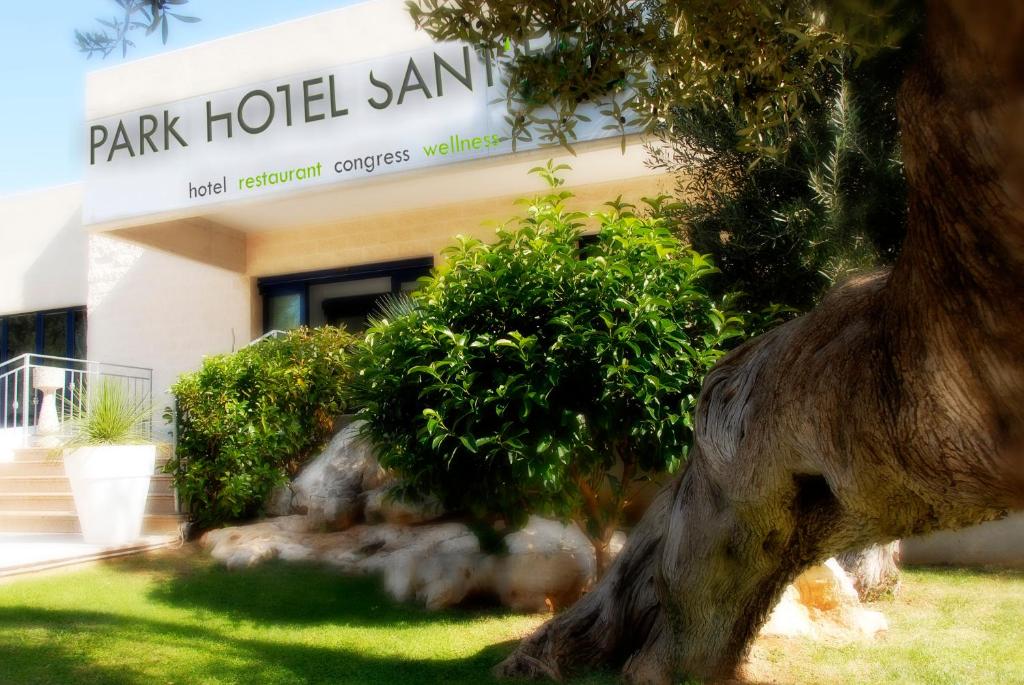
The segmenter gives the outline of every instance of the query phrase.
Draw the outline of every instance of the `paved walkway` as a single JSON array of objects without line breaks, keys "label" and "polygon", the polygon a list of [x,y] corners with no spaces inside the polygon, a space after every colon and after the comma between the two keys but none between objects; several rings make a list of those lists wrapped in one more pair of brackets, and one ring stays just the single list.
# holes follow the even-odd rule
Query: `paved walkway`
[{"label": "paved walkway", "polygon": [[78,534],[23,533],[0,533],[0,578],[81,563],[142,552],[176,543],[179,537],[170,535],[146,536],[129,545],[110,548],[86,544]]}]

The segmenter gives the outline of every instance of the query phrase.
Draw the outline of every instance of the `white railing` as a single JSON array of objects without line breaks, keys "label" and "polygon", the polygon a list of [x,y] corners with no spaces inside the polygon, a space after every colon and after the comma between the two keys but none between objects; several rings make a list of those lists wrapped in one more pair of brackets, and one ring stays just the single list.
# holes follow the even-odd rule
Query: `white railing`
[{"label": "white railing", "polygon": [[[0,364],[0,447],[30,447],[44,440],[51,441],[71,437],[72,424],[64,420],[84,406],[89,406],[90,393],[102,383],[115,383],[121,386],[132,403],[150,403],[152,399],[152,369],[94,361],[32,354],[25,354]],[[141,429],[151,437],[153,423],[149,420]]]},{"label": "white railing", "polygon": [[247,347],[269,339],[275,339],[287,335],[286,331],[275,329],[273,329],[252,340],[243,347]]}]

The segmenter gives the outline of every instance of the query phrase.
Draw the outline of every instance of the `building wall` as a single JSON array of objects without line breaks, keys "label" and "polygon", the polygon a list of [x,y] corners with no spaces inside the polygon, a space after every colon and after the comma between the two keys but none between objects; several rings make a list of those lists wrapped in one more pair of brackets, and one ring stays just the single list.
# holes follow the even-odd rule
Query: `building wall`
[{"label": "building wall", "polygon": [[86,300],[87,265],[86,252],[87,236],[81,225],[82,184],[71,184],[0,198],[0,315],[84,305]]},{"label": "building wall", "polygon": [[[329,225],[249,234],[247,248],[247,272],[253,276],[266,276],[419,257],[433,256],[437,265],[441,262],[441,251],[453,243],[455,236],[461,234],[488,240],[494,239],[496,224],[523,213],[523,207],[513,204],[518,194],[495,197],[432,208],[389,213]],[[673,180],[667,176],[645,176],[635,178],[568,188],[577,196],[569,204],[571,208],[589,211],[600,210],[602,204],[621,195],[624,201],[638,203],[642,197],[671,192]],[[545,191],[537,184],[537,194]]]},{"label": "building wall", "polygon": [[903,560],[906,565],[964,565],[968,566],[995,565],[1013,568],[1024,569],[1024,514],[1016,514],[1002,520],[991,522],[958,531],[944,531],[903,541]]},{"label": "building wall", "polygon": [[[88,285],[88,346],[90,358],[101,361],[153,368],[155,413],[158,418],[171,399],[166,391],[180,374],[197,368],[204,356],[233,351],[251,340],[251,282],[244,275],[104,235],[92,235],[88,245],[89,280]],[[169,429],[160,419],[153,424],[158,438],[168,439]]]}]

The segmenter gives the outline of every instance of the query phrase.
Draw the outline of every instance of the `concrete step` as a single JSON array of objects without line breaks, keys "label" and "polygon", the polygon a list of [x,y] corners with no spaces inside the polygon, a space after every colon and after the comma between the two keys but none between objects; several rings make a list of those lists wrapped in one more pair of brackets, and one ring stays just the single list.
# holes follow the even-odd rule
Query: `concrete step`
[{"label": "concrete step", "polygon": [[[0,478],[7,476],[24,477],[39,477],[46,476],[50,477],[65,476],[62,458],[57,457],[46,459],[26,460],[0,463]],[[158,462],[153,475],[165,475],[163,469],[166,462]]]},{"label": "concrete step", "polygon": [[[76,533],[80,532],[77,516],[73,511],[2,511],[0,515],[0,533],[10,532],[23,533]],[[143,534],[148,535],[176,534],[185,520],[184,516],[164,514],[151,514],[144,517]]]},{"label": "concrete step", "polygon": [[[30,493],[0,493],[0,512],[18,511],[49,512],[60,512],[75,511],[74,497],[69,493]],[[174,495],[158,495],[150,494],[147,499],[146,506],[146,512],[150,514],[176,514]]]},{"label": "concrete step", "polygon": [[51,459],[0,463],[0,477],[8,476],[17,477],[65,477],[64,464],[60,459]]},{"label": "concrete step", "polygon": [[0,533],[0,579],[86,563],[173,546],[178,543],[178,534],[145,536],[136,541],[123,546],[110,548],[88,545],[76,534],[4,534]]},{"label": "concrete step", "polygon": [[[53,460],[60,461],[63,453],[61,449],[38,447],[17,447],[9,449],[13,457],[13,462],[32,462]],[[161,469],[164,464],[166,464],[173,455],[171,449],[159,444],[156,457],[157,470]]]},{"label": "concrete step", "polygon": [[[0,494],[15,493],[49,493],[70,494],[71,490],[69,480],[64,476],[32,476],[0,475]],[[150,488],[150,495],[173,495],[173,482],[170,475],[157,475],[152,478]]]},{"label": "concrete step", "polygon": [[61,457],[61,452],[48,448],[27,447],[29,448],[14,448],[12,451],[14,462],[23,462],[27,461],[32,462],[39,461],[54,460],[59,461]]},{"label": "concrete step", "polygon": [[[16,446],[8,448],[16,460],[26,460],[30,461],[47,458],[53,455],[59,456],[62,452],[62,448],[33,446],[21,447]],[[158,462],[165,462],[173,456],[173,450],[172,446],[166,443],[158,443],[156,456]]]}]

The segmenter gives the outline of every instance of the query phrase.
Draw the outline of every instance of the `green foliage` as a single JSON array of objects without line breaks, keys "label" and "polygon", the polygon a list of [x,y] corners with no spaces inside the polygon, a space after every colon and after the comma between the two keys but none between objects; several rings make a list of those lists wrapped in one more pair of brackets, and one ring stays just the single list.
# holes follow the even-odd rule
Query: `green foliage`
[{"label": "green foliage", "polygon": [[166,45],[169,34],[169,18],[186,23],[195,23],[201,20],[197,17],[184,15],[171,11],[170,7],[185,5],[190,0],[113,0],[119,11],[110,19],[96,19],[103,28],[97,31],[74,31],[77,49],[90,59],[95,53],[107,58],[116,48],[121,47],[122,57],[126,56],[129,47],[134,47],[135,43],[128,36],[136,31],[143,31],[146,37],[160,29],[162,42]]},{"label": "green foliage", "polygon": [[[493,245],[465,237],[446,251],[446,262],[412,296],[411,306],[392,308],[392,315],[374,321],[354,362],[353,397],[384,465],[403,473],[405,494],[415,497],[436,495],[449,510],[469,513],[480,522],[501,518],[515,527],[534,511],[581,520],[592,539],[601,544],[617,521],[630,484],[638,478],[676,468],[685,455],[691,436],[691,415],[703,376],[733,339],[742,334],[743,321],[705,293],[701,282],[716,270],[709,260],[679,243],[661,220],[642,217],[631,205],[612,201],[602,213],[586,214],[566,208],[571,194],[560,189],[563,168],[534,169],[553,187],[550,194],[526,202],[526,216],[502,227]],[[585,226],[597,224],[597,237],[579,246]],[[648,202],[658,208],[663,197]]]},{"label": "green foliage", "polygon": [[[860,59],[901,43],[908,31],[908,18],[920,3],[913,0],[743,0],[735,3],[716,0],[667,0],[566,2],[561,0],[411,0],[407,4],[415,22],[437,40],[462,39],[505,59],[510,90],[509,105],[514,137],[531,128],[547,129],[562,142],[571,137],[580,103],[597,102],[614,127],[626,124],[628,110],[636,114],[638,124],[648,128],[672,126],[672,107],[730,111],[740,122],[738,143],[743,150],[774,157],[785,151],[804,108],[821,98],[816,88],[821,76],[846,59]],[[526,40],[547,37],[525,49]]]},{"label": "green foliage", "polygon": [[[176,400],[177,440],[176,454],[167,469],[173,474],[178,494],[196,522],[205,527],[258,514],[273,488],[298,471],[302,464],[320,448],[329,435],[335,418],[346,411],[343,390],[348,380],[347,356],[356,339],[342,329],[328,327],[313,329],[300,328],[275,339],[267,339],[230,354],[207,358],[199,370],[182,376],[170,389]],[[174,418],[169,409],[164,418]]]},{"label": "green foliage", "polygon": [[724,109],[677,108],[674,112],[674,126],[662,131],[663,145],[651,146],[656,163],[678,174],[680,202],[673,209],[672,221],[694,248],[712,255],[722,272],[708,284],[714,292],[743,291],[746,305],[757,309],[777,302],[803,311],[813,305],[828,287],[850,274],[894,261],[906,230],[906,188],[900,157],[896,94],[907,53],[886,52],[856,64],[847,62],[821,77],[815,87],[823,100],[805,108],[794,125],[796,133],[783,155],[767,158],[739,149],[743,123],[734,112]]},{"label": "green foliage", "polygon": [[139,398],[132,395],[124,384],[105,377],[94,387],[90,387],[81,400],[77,400],[64,422],[72,437],[62,446],[68,449],[106,445],[126,445],[149,442],[148,426],[152,418],[152,407],[149,397]]},{"label": "green foliage", "polygon": [[501,58],[508,87],[509,120],[514,140],[539,133],[539,139],[570,146],[581,105],[595,104],[608,126],[625,132],[639,127],[657,133],[667,145],[651,145],[654,161],[679,175],[681,203],[667,217],[696,251],[711,255],[722,272],[705,283],[712,293],[743,292],[745,306],[757,310],[776,304],[803,311],[813,305],[828,286],[851,273],[894,261],[905,232],[906,204],[895,103],[897,88],[919,37],[923,11],[919,0],[741,0],[643,0],[635,3],[498,0],[418,0],[407,3],[414,21],[436,39],[464,39]]}]

